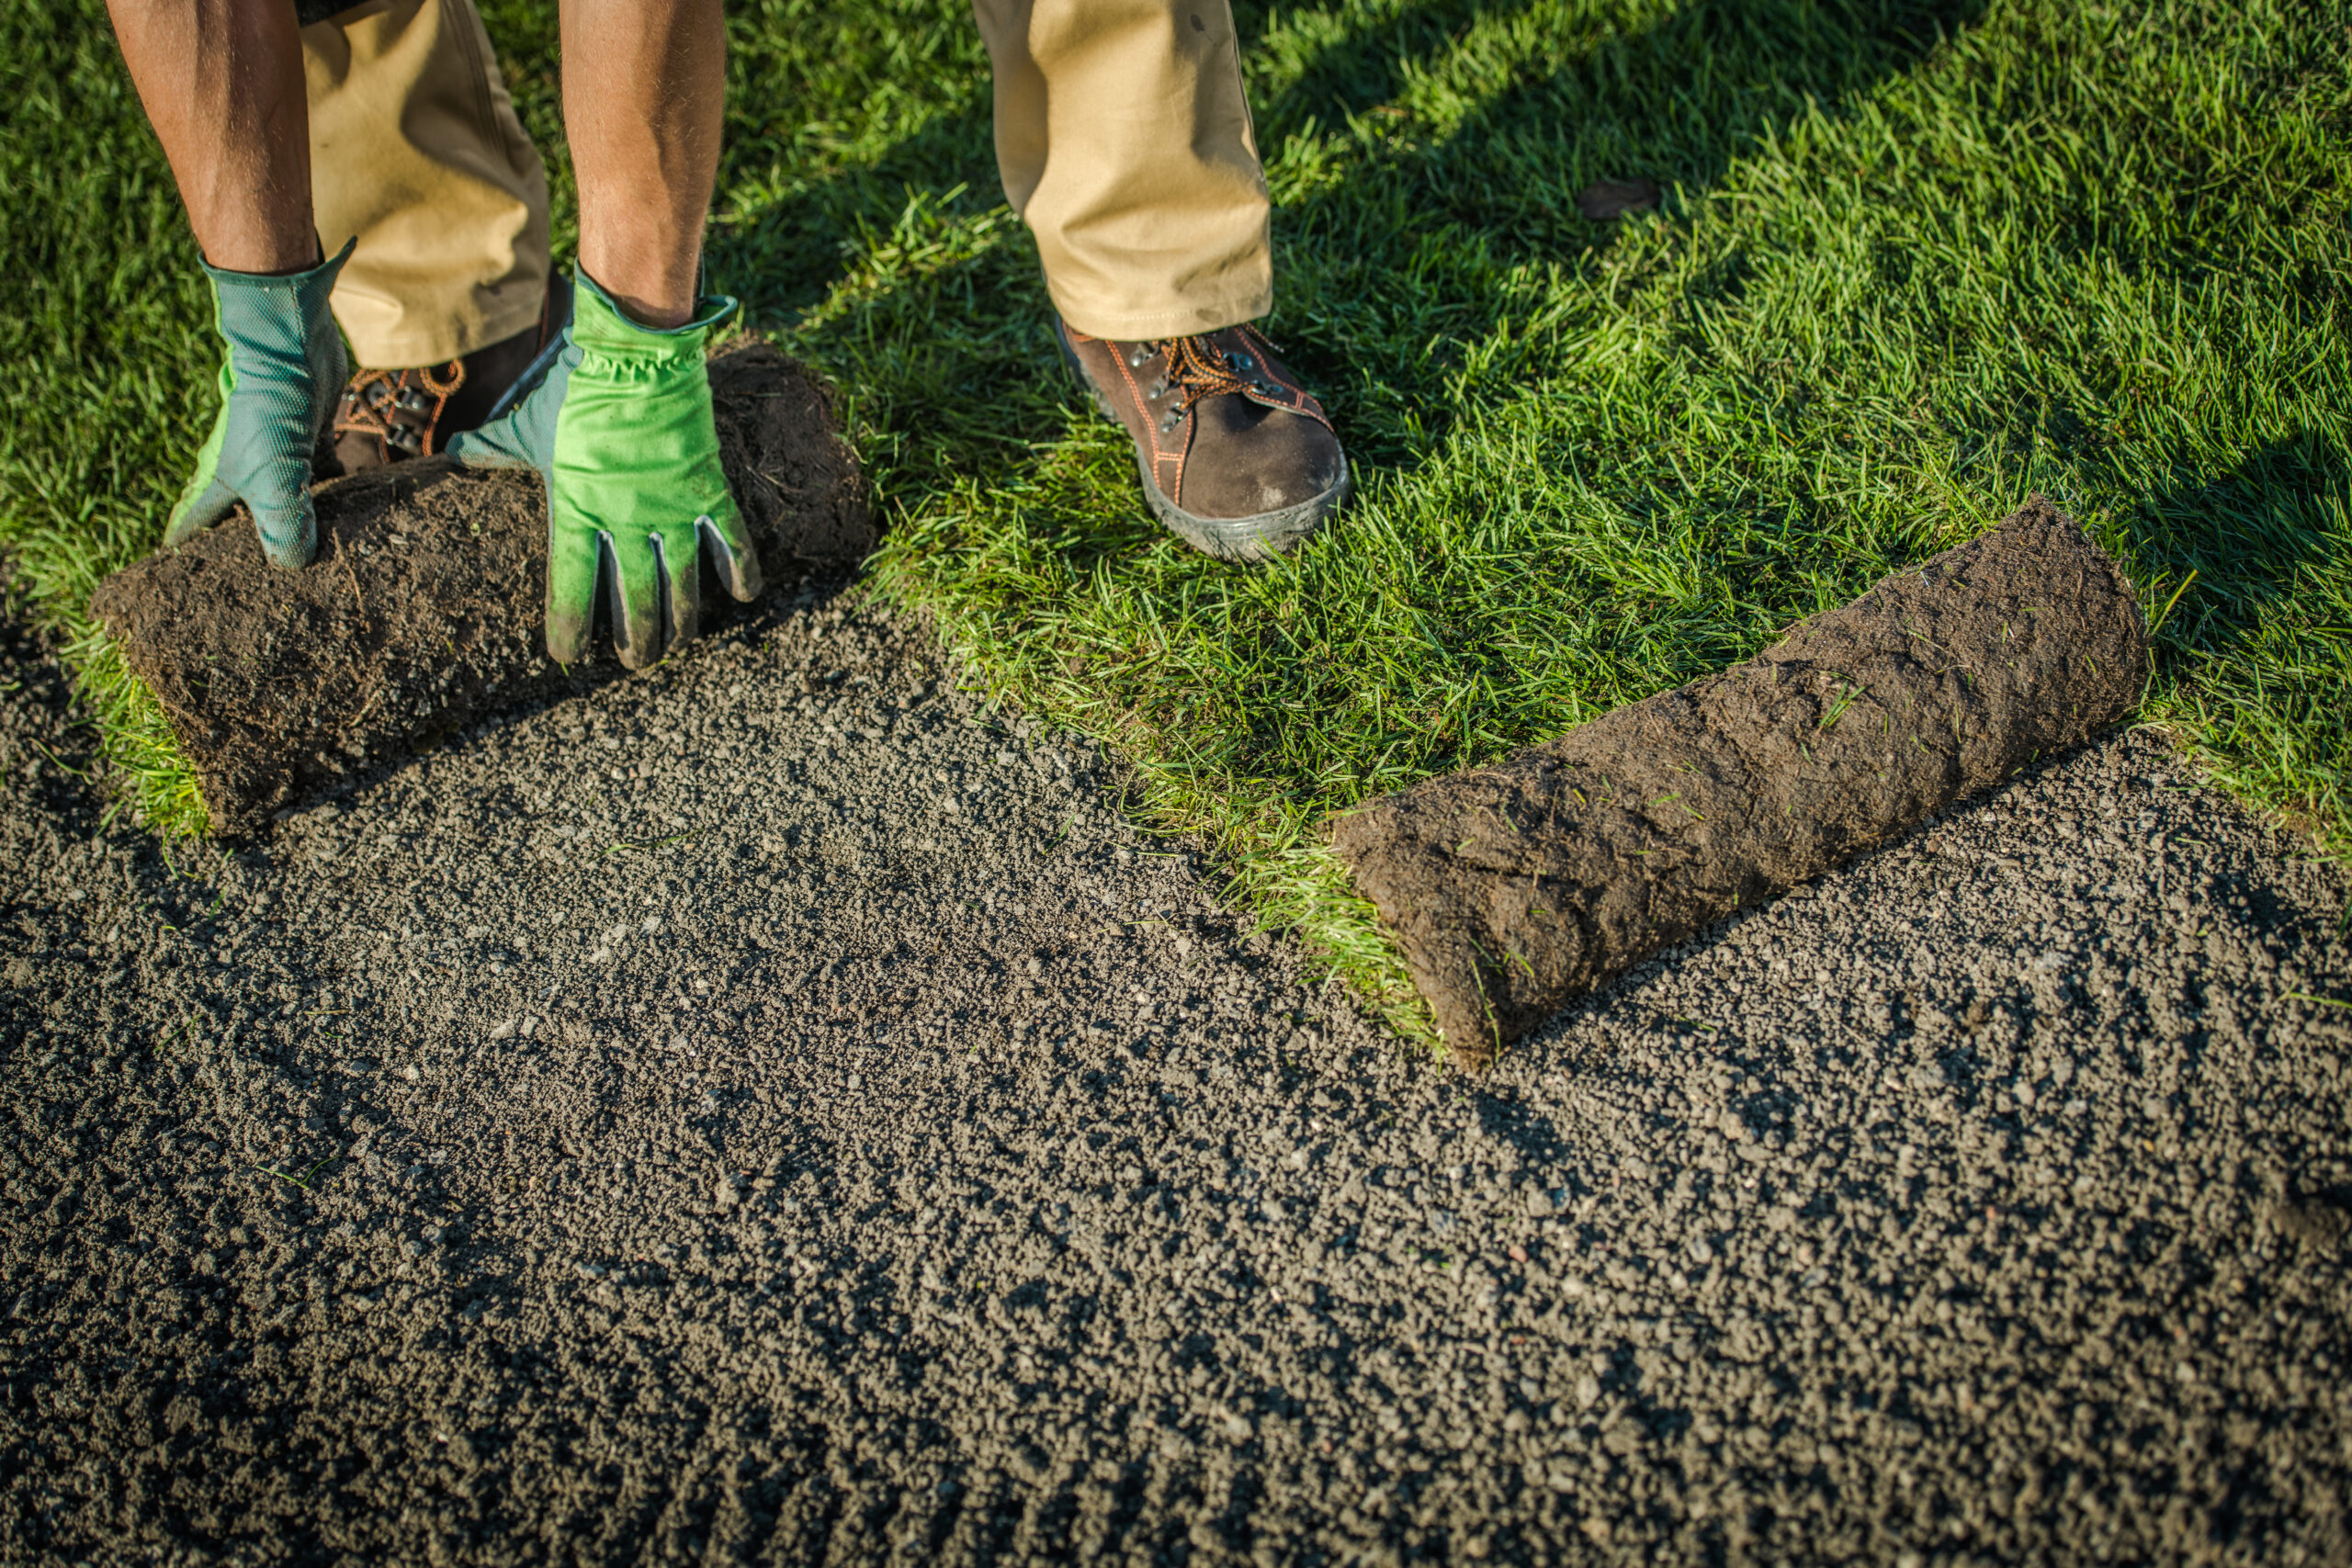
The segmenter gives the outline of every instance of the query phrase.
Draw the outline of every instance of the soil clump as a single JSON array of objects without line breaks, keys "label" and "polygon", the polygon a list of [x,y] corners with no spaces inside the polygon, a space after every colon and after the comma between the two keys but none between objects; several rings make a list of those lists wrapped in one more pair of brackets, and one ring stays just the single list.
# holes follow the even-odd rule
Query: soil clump
[{"label": "soil clump", "polygon": [[[607,682],[624,673],[605,647],[591,663],[566,669],[546,657],[542,634],[547,550],[543,487],[536,472],[469,471],[438,457],[328,482],[315,490],[321,547],[312,566],[297,573],[269,568],[243,513],[175,550],[159,552],[115,574],[96,592],[92,608],[161,705],[196,773],[216,833],[247,833],[273,814],[336,793],[363,771],[405,755],[485,716]],[[877,539],[858,470],[818,383],[774,347],[755,342],[713,359],[711,375],[723,464],[771,583],[796,579],[795,563],[861,560]],[[707,582],[706,618],[725,615],[728,595]]]},{"label": "soil clump", "polygon": [[2147,669],[2146,630],[2129,580],[2072,522],[2038,496],[1987,536],[1886,579],[1852,604],[1809,620],[1754,660],[1621,709],[1493,765],[1428,781],[1337,820],[1332,841],[1402,949],[1454,1060],[1476,1070],[1578,995],[1665,946],[1832,869],[2041,756],[2076,745],[2121,719],[2138,699]]}]

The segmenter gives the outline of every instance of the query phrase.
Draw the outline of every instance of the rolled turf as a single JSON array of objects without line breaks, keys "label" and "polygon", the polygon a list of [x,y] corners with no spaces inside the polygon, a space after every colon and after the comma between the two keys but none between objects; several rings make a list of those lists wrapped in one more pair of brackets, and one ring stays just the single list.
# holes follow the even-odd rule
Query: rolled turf
[{"label": "rolled turf", "polygon": [[1586,989],[1730,913],[1820,874],[2042,754],[2075,745],[2120,719],[2138,701],[2149,670],[2146,629],[2128,578],[2071,520],[2037,496],[1987,536],[1887,578],[1851,604],[1808,620],[1754,660],[1618,710],[1493,765],[1432,779],[1336,819],[1333,844],[1400,947],[1453,1057],[1475,1070]]},{"label": "rolled turf", "polygon": [[[474,472],[434,457],[328,483],[316,490],[321,544],[315,562],[300,573],[270,570],[243,513],[175,550],[157,552],[101,584],[91,604],[131,669],[156,695],[196,774],[215,832],[248,832],[276,812],[334,792],[356,774],[499,710],[623,673],[606,650],[592,665],[566,670],[546,658],[541,634],[547,548],[541,483],[536,474]],[[771,584],[790,577],[794,562],[862,559],[877,539],[859,474],[821,389],[798,365],[756,342],[713,359],[711,375],[724,466]],[[726,594],[706,592],[707,617]]]}]

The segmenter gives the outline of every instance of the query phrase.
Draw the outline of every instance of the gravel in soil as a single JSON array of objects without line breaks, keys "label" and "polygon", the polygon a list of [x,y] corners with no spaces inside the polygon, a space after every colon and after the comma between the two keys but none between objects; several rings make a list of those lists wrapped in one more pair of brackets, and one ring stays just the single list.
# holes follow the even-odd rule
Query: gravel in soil
[{"label": "gravel in soil", "polygon": [[2346,1191],[2352,1010],[2303,998],[2352,996],[2341,883],[2196,785],[2155,739],[2131,734],[2036,768],[1876,854],[1657,955],[1550,1022],[1476,1082],[1400,1055],[1279,942],[1241,935],[1202,864],[1122,825],[1114,778],[1084,750],[958,696],[919,635],[839,604],[814,581],[657,670],[469,735],[222,859],[101,827],[51,666],[15,645],[0,714],[0,1554],[15,1560],[365,1561],[1862,1562],[2343,1562],[2352,1477]]}]

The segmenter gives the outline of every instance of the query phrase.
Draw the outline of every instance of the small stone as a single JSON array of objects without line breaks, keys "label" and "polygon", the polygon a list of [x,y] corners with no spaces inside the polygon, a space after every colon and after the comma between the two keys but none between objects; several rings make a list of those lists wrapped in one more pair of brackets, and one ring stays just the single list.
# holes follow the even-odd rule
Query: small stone
[{"label": "small stone", "polygon": [[1603,179],[1595,182],[1579,194],[1577,206],[1581,216],[1592,222],[1610,221],[1633,212],[1654,210],[1658,205],[1663,192],[1656,182],[1645,177],[1636,176],[1626,179]]}]

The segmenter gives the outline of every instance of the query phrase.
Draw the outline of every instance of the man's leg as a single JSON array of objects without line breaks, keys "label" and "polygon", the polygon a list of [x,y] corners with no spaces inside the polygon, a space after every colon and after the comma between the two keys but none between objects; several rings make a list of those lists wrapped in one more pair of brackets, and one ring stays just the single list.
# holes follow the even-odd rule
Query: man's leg
[{"label": "man's leg", "polygon": [[1128,427],[1148,499],[1163,522],[1198,548],[1228,558],[1263,558],[1300,541],[1346,496],[1346,461],[1321,408],[1248,324],[1272,309],[1267,196],[1243,89],[1236,36],[1226,0],[973,0],[995,73],[995,136],[1005,194],[1035,234],[1067,355],[1106,412]]},{"label": "man's leg", "polygon": [[477,425],[540,346],[548,275],[548,192],[542,163],[515,115],[472,0],[370,0],[341,9],[312,0],[306,11],[333,14],[301,29],[314,205],[320,232],[330,248],[353,236],[358,244],[335,289],[333,306],[361,367],[336,415],[337,457],[350,471],[437,449],[450,434]]},{"label": "man's leg", "polygon": [[290,6],[240,0],[109,0],[110,13],[130,73],[175,177],[200,249],[212,267],[242,274],[288,274],[321,260],[312,217],[300,48]]},{"label": "man's leg", "polygon": [[1035,235],[1050,294],[1064,321],[1080,333],[1115,340],[1151,339],[1212,331],[1261,318],[1272,306],[1267,197],[1239,73],[1237,40],[1225,0],[975,0],[975,12],[995,71],[995,142],[1007,198]]},{"label": "man's leg", "polygon": [[581,189],[581,266],[631,316],[648,327],[676,328],[696,312],[702,236],[719,155],[725,85],[723,22],[719,0],[643,0],[638,4],[564,2],[561,14],[566,131]]},{"label": "man's leg", "polygon": [[316,549],[315,511],[306,488],[315,444],[328,426],[347,362],[327,304],[345,255],[322,256],[311,220],[299,46],[292,10],[280,0],[115,0],[114,23],[133,81],[166,152],[202,250],[222,355],[216,382],[220,405],[164,530],[165,544],[175,546],[245,505],[268,560],[289,570],[308,565]]}]

